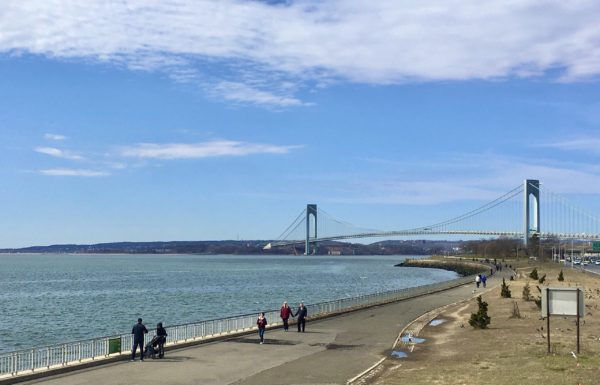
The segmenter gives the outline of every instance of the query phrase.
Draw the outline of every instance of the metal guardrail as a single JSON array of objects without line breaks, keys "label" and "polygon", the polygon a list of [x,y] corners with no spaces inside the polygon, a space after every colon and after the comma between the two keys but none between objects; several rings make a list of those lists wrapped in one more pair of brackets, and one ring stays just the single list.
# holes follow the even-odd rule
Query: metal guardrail
[{"label": "metal guardrail", "polygon": [[[133,343],[131,333],[71,342],[50,346],[22,350],[0,354],[0,379],[16,376],[21,374],[32,373],[86,363],[97,360],[102,360],[120,355],[129,354]],[[313,304],[306,305],[310,319],[318,318],[347,311],[401,300],[431,293],[474,282],[473,276],[468,276],[440,283],[376,293]],[[208,340],[230,334],[242,333],[256,329],[256,313],[171,326],[167,327],[167,346],[173,346],[194,341]],[[271,310],[264,313],[272,327],[282,325],[279,315],[279,310]],[[150,330],[145,341],[149,341],[155,334],[155,330]]]}]

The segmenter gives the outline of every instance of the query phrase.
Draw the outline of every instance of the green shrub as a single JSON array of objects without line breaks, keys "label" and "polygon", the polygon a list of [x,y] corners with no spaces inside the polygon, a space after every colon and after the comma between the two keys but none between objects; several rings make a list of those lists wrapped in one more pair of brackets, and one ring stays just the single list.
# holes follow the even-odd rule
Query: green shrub
[{"label": "green shrub", "polygon": [[472,313],[470,318],[469,323],[472,327],[479,329],[485,329],[490,324],[491,320],[487,313],[488,304],[482,301],[481,296],[478,296],[477,299],[478,306],[478,310],[476,313]]},{"label": "green shrub", "polygon": [[530,274],[529,275],[530,278],[537,280],[539,279],[538,275],[537,268],[534,268]]},{"label": "green shrub", "polygon": [[558,276],[558,281],[564,281],[563,271],[561,270]]},{"label": "green shrub", "polygon": [[546,278],[546,274],[545,274],[540,278],[539,278],[538,282],[541,284],[543,284]]}]

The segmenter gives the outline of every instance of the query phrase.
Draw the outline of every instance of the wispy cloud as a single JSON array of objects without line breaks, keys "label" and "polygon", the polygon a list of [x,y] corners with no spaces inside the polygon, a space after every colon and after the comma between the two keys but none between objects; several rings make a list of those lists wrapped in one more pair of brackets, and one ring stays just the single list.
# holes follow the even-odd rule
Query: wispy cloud
[{"label": "wispy cloud", "polygon": [[46,140],[57,141],[62,141],[66,139],[66,136],[57,134],[47,133],[43,135]]},{"label": "wispy cloud", "polygon": [[99,177],[111,175],[104,171],[89,170],[83,169],[74,169],[58,168],[56,169],[49,169],[39,170],[39,174],[50,176],[63,176],[86,177]]},{"label": "wispy cloud", "polygon": [[179,143],[167,144],[143,143],[134,146],[121,148],[120,154],[126,157],[168,159],[184,159],[214,157],[233,156],[243,156],[257,154],[285,154],[301,146],[282,146],[221,140],[192,144]]},{"label": "wispy cloud", "polygon": [[574,139],[554,142],[550,143],[540,144],[539,147],[553,148],[562,150],[575,151],[584,151],[592,153],[600,153],[600,138],[580,138],[578,139]]},{"label": "wispy cloud", "polygon": [[[447,165],[451,163],[451,167],[433,167],[429,164],[425,165],[416,163],[410,166],[416,171],[404,176],[394,177],[371,176],[371,174],[327,176],[319,183],[338,188],[329,187],[331,191],[337,191],[337,194],[329,193],[329,199],[341,202],[382,204],[432,205],[463,201],[474,200],[485,202],[496,198],[521,184],[526,179],[538,179],[554,193],[565,194],[600,194],[600,169],[596,164],[570,163],[548,159],[531,160],[494,154],[464,154],[443,154],[443,159],[432,158],[429,163],[436,164],[444,160]],[[384,164],[381,158],[377,163]]]},{"label": "wispy cloud", "polygon": [[37,147],[33,150],[39,153],[59,158],[67,159],[72,160],[82,160],[85,159],[81,156],[76,154],[56,148],[52,147]]},{"label": "wispy cloud", "polygon": [[212,90],[213,94],[219,95],[224,99],[236,102],[261,105],[282,107],[297,106],[307,104],[294,97],[274,94],[271,92],[254,88],[244,83],[224,81],[216,85]]},{"label": "wispy cloud", "polygon": [[[87,0],[84,5],[74,1],[57,2],[44,0],[4,0],[0,17],[0,53],[28,53],[55,58],[83,59],[87,61],[116,65],[134,70],[162,71],[178,82],[192,82],[229,101],[290,106],[302,105],[299,97],[288,93],[283,84],[296,83],[324,84],[323,79],[372,84],[391,84],[445,80],[494,79],[516,77],[535,77],[550,74],[563,81],[576,81],[598,77],[600,73],[600,54],[598,49],[600,5],[597,1],[558,2],[551,0],[492,1],[434,0],[426,2],[400,2],[396,0],[333,0],[325,2],[302,0],[280,3],[235,0],[201,1],[173,0],[169,1],[143,0],[112,2],[107,6],[105,0]],[[261,79],[262,85],[257,87],[255,79]]]}]

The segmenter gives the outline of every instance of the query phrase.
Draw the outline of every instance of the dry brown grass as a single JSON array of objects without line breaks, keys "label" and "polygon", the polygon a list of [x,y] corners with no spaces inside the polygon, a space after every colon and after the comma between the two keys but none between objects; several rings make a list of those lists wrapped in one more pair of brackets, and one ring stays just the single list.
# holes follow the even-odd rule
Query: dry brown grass
[{"label": "dry brown grass", "polygon": [[[477,305],[475,299],[446,309],[436,318],[447,320],[439,326],[426,325],[418,335],[427,341],[415,346],[405,359],[388,359],[368,382],[372,384],[490,384],[600,384],[600,278],[563,268],[565,281],[560,283],[557,279],[561,267],[554,264],[536,264],[539,275],[547,274],[544,285],[527,277],[534,265],[518,268],[518,276],[515,281],[508,281],[513,299],[501,298],[499,286],[484,293],[482,297],[489,304],[488,313],[491,317],[491,324],[487,330],[474,330],[468,323],[470,314],[476,312]],[[576,332],[575,317],[551,317],[551,354],[547,353],[547,320],[540,320],[540,311],[533,301],[524,301],[521,297],[523,286],[529,280],[532,296],[537,297],[539,293],[536,287],[557,286],[583,287],[585,291],[585,316],[581,321],[580,352],[575,359],[571,352],[576,352]],[[521,318],[513,317],[514,300],[518,303]]]}]

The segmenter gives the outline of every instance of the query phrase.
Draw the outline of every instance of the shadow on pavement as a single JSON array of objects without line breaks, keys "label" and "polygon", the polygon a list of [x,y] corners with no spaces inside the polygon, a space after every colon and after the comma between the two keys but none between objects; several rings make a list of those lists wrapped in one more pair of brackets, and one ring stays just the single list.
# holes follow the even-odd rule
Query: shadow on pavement
[{"label": "shadow on pavement", "polygon": [[[302,342],[296,341],[282,340],[265,338],[265,340],[264,344],[267,345],[297,345]],[[229,342],[242,343],[255,344],[259,344],[259,340],[257,339],[240,338],[238,339],[233,339],[226,341]]]}]

